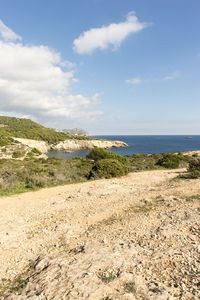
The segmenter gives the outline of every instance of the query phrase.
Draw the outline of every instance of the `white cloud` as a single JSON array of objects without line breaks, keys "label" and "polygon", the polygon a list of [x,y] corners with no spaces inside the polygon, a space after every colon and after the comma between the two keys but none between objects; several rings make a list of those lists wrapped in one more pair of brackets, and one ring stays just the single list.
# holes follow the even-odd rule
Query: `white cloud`
[{"label": "white cloud", "polygon": [[12,41],[21,40],[22,38],[9,28],[0,20],[0,36],[6,41]]},{"label": "white cloud", "polygon": [[124,81],[128,84],[135,85],[142,83],[151,83],[156,82],[167,81],[174,80],[180,77],[181,73],[178,71],[176,71],[171,74],[162,78],[156,77],[152,77],[144,79],[142,79],[138,77],[135,77]]},{"label": "white cloud", "polygon": [[149,24],[139,21],[134,12],[130,12],[127,17],[125,22],[117,23],[113,23],[107,26],[103,26],[99,28],[93,28],[87,31],[82,33],[73,43],[74,49],[77,53],[82,54],[92,53],[96,49],[100,49],[102,50],[107,48],[110,46],[114,46],[114,48],[119,47],[123,40],[125,40],[130,34],[139,32],[149,25]]},{"label": "white cloud", "polygon": [[[52,50],[45,46],[30,46],[0,41],[0,108],[1,112],[8,112],[23,115],[28,115],[35,119],[42,120],[50,120],[54,118],[60,119],[61,118],[70,120],[79,118],[90,119],[102,113],[103,112],[92,109],[98,104],[99,93],[89,98],[80,94],[72,95],[68,92],[72,82],[78,81],[74,77],[74,70],[64,69],[63,65],[66,65],[61,59],[60,55]],[[68,67],[71,67],[71,63],[67,62]]]},{"label": "white cloud", "polygon": [[126,80],[126,83],[134,85],[141,83],[143,81],[139,78],[131,78],[133,79]]},{"label": "white cloud", "polygon": [[174,80],[180,77],[180,72],[178,71],[176,71],[171,74],[163,78],[163,80],[167,81],[172,80]]}]

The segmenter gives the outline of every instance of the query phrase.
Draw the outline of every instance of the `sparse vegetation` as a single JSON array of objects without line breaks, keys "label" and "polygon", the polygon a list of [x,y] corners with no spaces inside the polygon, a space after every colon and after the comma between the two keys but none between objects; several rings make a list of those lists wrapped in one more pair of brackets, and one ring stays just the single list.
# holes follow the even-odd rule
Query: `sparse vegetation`
[{"label": "sparse vegetation", "polygon": [[186,197],[186,201],[189,202],[191,202],[196,200],[200,200],[200,195],[193,195]]},{"label": "sparse vegetation", "polygon": [[24,157],[25,153],[24,151],[17,150],[13,152],[12,156],[13,158],[17,158]]},{"label": "sparse vegetation", "polygon": [[181,167],[185,167],[195,158],[189,157],[191,156],[184,155],[181,153],[175,154],[177,153],[161,153],[157,154],[135,154],[131,156],[127,156],[131,170],[132,171],[137,171],[152,170],[161,169],[165,168],[170,169]]},{"label": "sparse vegetation", "polygon": [[118,277],[117,274],[115,274],[111,272],[106,271],[104,272],[99,272],[98,277],[102,282],[106,284],[109,283]]},{"label": "sparse vegetation", "polygon": [[128,282],[124,284],[124,288],[125,292],[130,293],[134,293],[135,291],[135,286],[134,282]]},{"label": "sparse vegetation", "polygon": [[[174,168],[177,164],[179,162],[178,166],[189,165],[188,169],[187,178],[197,178],[200,173],[200,161],[195,157],[184,156],[181,154],[153,154],[149,155],[137,154],[125,157],[116,154],[103,149],[96,148],[91,151],[87,158],[61,159],[51,158],[45,159],[37,157],[42,153],[35,148],[31,150],[26,154],[27,150],[17,143],[18,147],[12,152],[12,159],[0,159],[0,195],[7,195],[55,185],[86,181],[87,179],[92,179],[118,177],[128,174],[129,171],[135,171],[150,170],[168,168]],[[12,147],[16,146],[14,141],[12,141]],[[1,150],[6,149],[4,145]],[[19,160],[25,156],[24,160]],[[11,152],[5,150],[8,154]]]},{"label": "sparse vegetation", "polygon": [[4,278],[2,278],[0,285],[0,296],[2,297],[6,296],[6,293],[10,293],[14,292],[15,293],[20,294],[23,289],[24,288],[25,288],[29,281],[29,279],[25,279],[20,276],[19,276],[12,280],[12,281],[8,279]]},{"label": "sparse vegetation", "polygon": [[34,154],[39,155],[43,154],[38,150],[39,149],[34,148],[30,151]]},{"label": "sparse vegetation", "polygon": [[19,160],[0,159],[0,195],[7,195],[15,193],[23,192],[49,186],[57,185],[59,184],[79,182],[87,180],[90,171],[92,166],[91,162],[86,159],[82,158],[76,158],[68,160],[51,158],[47,159],[48,160],[43,159],[31,158],[33,159],[28,158],[23,161]]},{"label": "sparse vegetation", "polygon": [[0,147],[11,145],[11,144],[13,141],[13,139],[9,137],[3,136],[1,135],[2,127],[0,130]]}]

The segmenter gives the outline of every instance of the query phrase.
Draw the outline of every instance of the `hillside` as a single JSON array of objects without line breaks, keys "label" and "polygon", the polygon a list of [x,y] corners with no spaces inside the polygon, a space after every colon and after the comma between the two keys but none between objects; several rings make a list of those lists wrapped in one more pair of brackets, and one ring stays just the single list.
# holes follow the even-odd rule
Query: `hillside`
[{"label": "hillside", "polygon": [[70,135],[70,136],[66,133],[62,132],[58,132],[52,129],[50,129],[39,124],[29,119],[18,118],[14,117],[0,116],[0,138],[10,137],[14,137],[27,139],[38,140],[42,140],[47,142],[51,144],[54,143],[58,143],[59,141],[63,141],[69,138],[72,139],[72,138],[77,139],[87,139],[86,137],[74,136]]}]

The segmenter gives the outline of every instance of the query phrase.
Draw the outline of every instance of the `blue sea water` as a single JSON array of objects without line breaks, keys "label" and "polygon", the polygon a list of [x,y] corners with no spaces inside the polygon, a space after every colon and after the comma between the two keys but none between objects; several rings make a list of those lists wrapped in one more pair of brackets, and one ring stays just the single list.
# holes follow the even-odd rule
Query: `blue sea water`
[{"label": "blue sea water", "polygon": [[[100,138],[104,139],[124,141],[128,144],[128,147],[118,148],[113,148],[109,149],[109,150],[122,155],[143,154],[153,153],[174,152],[179,152],[200,150],[200,135],[191,135],[189,139],[188,136],[180,135],[113,135],[109,136],[109,135],[103,136],[93,136],[96,138]],[[48,152],[48,156],[50,157],[65,158],[69,159],[75,157],[85,157],[89,152],[87,149],[82,151],[76,151],[72,153],[67,153],[55,151]]]}]

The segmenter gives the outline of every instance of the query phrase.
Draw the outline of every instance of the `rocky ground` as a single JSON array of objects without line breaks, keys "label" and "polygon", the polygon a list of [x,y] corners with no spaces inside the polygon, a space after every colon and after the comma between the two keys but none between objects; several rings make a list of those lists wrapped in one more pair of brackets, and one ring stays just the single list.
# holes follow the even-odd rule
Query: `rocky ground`
[{"label": "rocky ground", "polygon": [[[17,138],[15,142],[14,140],[10,145],[2,146],[0,146],[0,159],[9,159],[20,160],[24,160],[27,156],[29,159],[29,155],[28,155],[32,150],[35,147],[30,147],[27,145],[17,142]],[[45,154],[39,153],[32,153],[34,157],[47,159],[47,157]]]},{"label": "rocky ground", "polygon": [[191,300],[200,299],[200,229],[199,225],[200,217],[200,180],[173,180],[177,175],[185,170],[163,170],[137,173],[132,173],[122,178],[89,182],[52,188],[9,197],[0,199],[0,267],[2,279],[1,288],[1,299],[90,299],[109,300],[113,299],[170,300],[176,299]]}]

